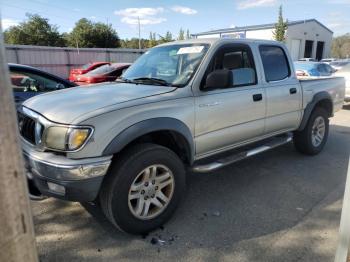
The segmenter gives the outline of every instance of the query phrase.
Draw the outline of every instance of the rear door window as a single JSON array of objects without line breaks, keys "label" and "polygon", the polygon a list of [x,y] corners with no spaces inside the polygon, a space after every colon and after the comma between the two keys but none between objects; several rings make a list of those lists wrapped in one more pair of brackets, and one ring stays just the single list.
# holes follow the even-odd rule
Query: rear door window
[{"label": "rear door window", "polygon": [[260,54],[262,61],[264,69],[265,74],[265,78],[267,82],[276,81],[282,80],[287,78],[292,74],[290,69],[288,60],[284,51],[281,47],[277,46],[269,45],[261,45],[259,48]]}]

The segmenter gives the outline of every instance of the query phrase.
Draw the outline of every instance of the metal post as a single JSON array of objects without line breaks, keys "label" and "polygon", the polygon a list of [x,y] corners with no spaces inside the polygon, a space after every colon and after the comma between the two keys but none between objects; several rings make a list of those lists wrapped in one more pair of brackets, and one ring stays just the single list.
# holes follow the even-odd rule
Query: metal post
[{"label": "metal post", "polygon": [[334,262],[346,262],[349,254],[350,244],[350,159],[349,159],[347,176],[346,180],[345,191],[344,195],[342,211],[340,225],[338,243],[338,245]]},{"label": "metal post", "polygon": [[68,49],[64,49],[64,50],[66,54],[66,64],[67,74],[65,75],[69,76],[71,68],[70,54],[70,50]]},{"label": "metal post", "polygon": [[138,15],[138,29],[139,43],[139,49],[141,49],[141,41],[140,26],[140,19]]},{"label": "metal post", "polygon": [[28,191],[18,133],[14,101],[9,77],[8,68],[6,61],[2,30],[0,25],[0,116],[0,189],[0,260],[8,262],[33,262],[38,261],[36,249],[32,218],[28,196]]}]

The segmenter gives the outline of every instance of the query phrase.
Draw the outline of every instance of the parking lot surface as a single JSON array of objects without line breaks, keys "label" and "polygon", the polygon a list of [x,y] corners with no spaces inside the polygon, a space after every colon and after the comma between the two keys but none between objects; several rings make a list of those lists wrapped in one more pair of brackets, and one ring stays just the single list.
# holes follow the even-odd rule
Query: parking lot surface
[{"label": "parking lot surface", "polygon": [[36,237],[40,261],[319,261],[332,261],[335,255],[343,194],[350,149],[350,106],[341,111],[332,119],[328,143],[321,154],[312,157],[299,154],[294,149],[292,143],[240,162],[210,174],[189,174],[187,193],[180,207],[170,221],[161,228],[145,236],[132,236],[115,230],[93,206],[67,202],[51,199],[32,203]]}]

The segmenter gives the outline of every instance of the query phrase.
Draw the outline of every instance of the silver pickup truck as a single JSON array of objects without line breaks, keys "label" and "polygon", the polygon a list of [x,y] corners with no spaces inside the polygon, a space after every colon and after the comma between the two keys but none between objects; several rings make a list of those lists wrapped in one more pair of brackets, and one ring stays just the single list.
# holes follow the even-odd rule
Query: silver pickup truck
[{"label": "silver pickup truck", "polygon": [[118,228],[129,233],[144,233],[159,227],[171,217],[185,191],[187,170],[201,173],[210,172],[227,165],[289,142],[293,140],[296,149],[302,153],[312,155],[319,153],[326,144],[329,128],[329,120],[343,105],[345,85],[343,78],[330,78],[299,81],[296,77],[291,59],[285,46],[279,42],[255,40],[214,39],[199,39],[169,43],[158,46],[147,51],[129,68],[117,82],[68,89],[37,96],[25,102],[18,112],[20,130],[29,184],[36,193],[71,201],[94,202],[101,208],[108,219]]}]

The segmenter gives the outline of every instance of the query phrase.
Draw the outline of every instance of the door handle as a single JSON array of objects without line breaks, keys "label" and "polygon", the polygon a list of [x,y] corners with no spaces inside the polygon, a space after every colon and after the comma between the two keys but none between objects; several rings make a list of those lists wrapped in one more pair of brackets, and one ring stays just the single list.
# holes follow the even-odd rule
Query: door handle
[{"label": "door handle", "polygon": [[297,93],[297,89],[295,88],[290,88],[289,92],[291,93],[289,94],[296,94]]},{"label": "door handle", "polygon": [[262,94],[254,94],[253,97],[253,101],[255,102],[263,100],[262,99]]}]

